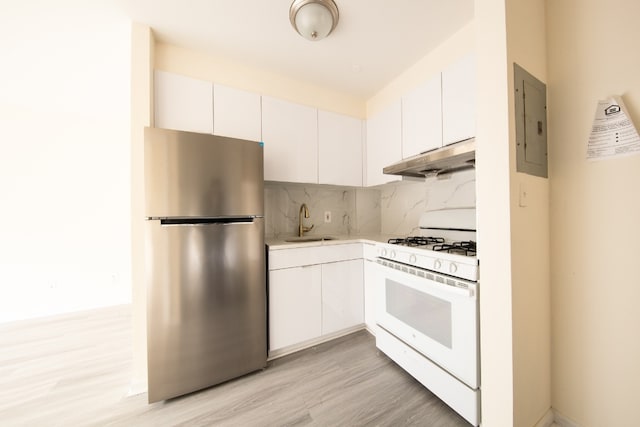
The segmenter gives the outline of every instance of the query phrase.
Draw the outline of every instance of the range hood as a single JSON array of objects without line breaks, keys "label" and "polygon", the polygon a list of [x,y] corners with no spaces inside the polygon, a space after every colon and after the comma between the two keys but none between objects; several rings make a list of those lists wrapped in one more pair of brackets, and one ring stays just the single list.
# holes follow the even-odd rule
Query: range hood
[{"label": "range hood", "polygon": [[475,164],[475,137],[442,147],[434,150],[428,151],[406,159],[384,168],[382,173],[387,174],[415,177],[423,177],[472,168]]}]

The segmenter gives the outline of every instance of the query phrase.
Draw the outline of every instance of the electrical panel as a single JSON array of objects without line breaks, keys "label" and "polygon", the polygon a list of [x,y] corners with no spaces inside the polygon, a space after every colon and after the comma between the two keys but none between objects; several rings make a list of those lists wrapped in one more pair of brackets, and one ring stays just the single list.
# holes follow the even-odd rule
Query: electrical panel
[{"label": "electrical panel", "polygon": [[546,109],[546,85],[518,65],[514,63],[515,104],[516,144],[516,160],[517,172],[548,178],[547,128]]}]

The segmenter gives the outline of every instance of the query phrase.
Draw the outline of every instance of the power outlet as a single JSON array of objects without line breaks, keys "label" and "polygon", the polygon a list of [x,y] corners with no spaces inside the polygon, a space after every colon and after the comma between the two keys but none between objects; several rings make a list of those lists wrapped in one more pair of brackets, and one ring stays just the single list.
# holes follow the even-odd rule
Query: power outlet
[{"label": "power outlet", "polygon": [[324,223],[331,223],[332,219],[331,211],[325,211],[324,214]]}]

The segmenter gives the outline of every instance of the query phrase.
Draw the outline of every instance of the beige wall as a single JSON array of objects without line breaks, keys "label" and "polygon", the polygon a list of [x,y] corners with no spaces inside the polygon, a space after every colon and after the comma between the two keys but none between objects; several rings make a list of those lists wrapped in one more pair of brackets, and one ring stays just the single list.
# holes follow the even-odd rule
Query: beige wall
[{"label": "beige wall", "polygon": [[640,278],[638,274],[640,225],[640,160],[639,156],[590,162],[585,160],[587,142],[598,99],[614,94],[622,95],[636,126],[640,126],[640,56],[638,52],[640,4],[637,0],[555,0],[547,3],[549,108],[549,134],[551,141],[551,221],[552,337],[552,406],[560,413],[585,427],[638,425],[637,403],[640,380],[640,342],[638,330],[640,323]]},{"label": "beige wall", "polygon": [[510,192],[510,150],[508,77],[505,4],[504,0],[475,0],[475,10],[477,73],[477,96],[476,171],[478,257],[480,262],[480,308],[482,415],[482,425],[494,427],[505,427],[513,425],[514,392],[513,387],[512,310],[511,219]]},{"label": "beige wall", "polygon": [[366,102],[366,113],[368,117],[392,102],[396,101],[407,92],[425,82],[461,57],[474,49],[474,25],[473,21],[466,25],[439,46],[393,80]]},{"label": "beige wall", "polygon": [[474,22],[470,22],[447,40],[387,85],[370,99],[359,98],[329,89],[308,84],[302,80],[297,80],[263,70],[253,68],[218,57],[214,57],[204,53],[162,43],[155,44],[155,68],[213,82],[284,99],[294,102],[361,118],[365,118],[373,112],[391,102],[398,99],[402,94],[424,82],[450,64],[474,48]]},{"label": "beige wall", "polygon": [[155,49],[155,68],[225,85],[287,100],[297,103],[365,119],[365,100],[330,89],[309,84],[302,80],[298,80],[264,70],[257,69],[233,62],[227,59],[213,56],[207,54],[170,45],[158,43]]},{"label": "beige wall", "polygon": [[[541,81],[547,83],[545,9],[545,0],[511,0],[506,2],[507,22],[507,49],[508,55],[507,70],[509,74],[508,92],[509,96],[509,140],[511,189],[510,194],[511,216],[513,343],[513,373],[514,405],[513,412],[514,426],[529,427],[535,425],[551,408],[550,319],[549,198],[549,179],[516,172],[515,101],[514,91],[513,62],[517,63]],[[526,194],[525,207],[520,204],[521,193]]]},{"label": "beige wall", "polygon": [[[516,172],[516,158],[513,62],[517,63],[542,80],[546,81],[545,18],[544,0],[524,2],[514,0],[476,1],[476,46],[478,61],[477,164],[477,197],[479,257],[481,269],[481,294],[480,301],[481,335],[482,412],[483,426],[534,426],[550,410],[550,331],[549,228],[549,180]],[[520,206],[520,191],[527,193],[527,206]]]},{"label": "beige wall", "polygon": [[146,290],[144,280],[145,252],[144,241],[144,127],[153,125],[152,109],[153,95],[153,59],[155,42],[151,29],[145,25],[134,23],[131,30],[131,190],[131,221],[132,283],[133,369],[130,393],[134,394],[146,391],[147,387],[147,365],[146,326]]}]

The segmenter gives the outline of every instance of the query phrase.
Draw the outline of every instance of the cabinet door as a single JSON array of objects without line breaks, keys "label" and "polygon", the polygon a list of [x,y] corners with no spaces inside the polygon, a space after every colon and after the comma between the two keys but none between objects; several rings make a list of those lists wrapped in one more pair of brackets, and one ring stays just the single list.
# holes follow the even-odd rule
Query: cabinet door
[{"label": "cabinet door", "polygon": [[154,76],[154,127],[213,134],[213,87],[212,83],[162,71],[156,70]]},{"label": "cabinet door", "polygon": [[379,271],[380,267],[374,260],[364,260],[364,321],[367,328],[370,332],[375,333],[376,327],[376,319],[375,315],[376,311],[376,289],[384,286],[377,283],[384,281],[384,275]]},{"label": "cabinet door", "polygon": [[476,100],[476,66],[475,55],[472,53],[465,56],[447,68],[442,73],[442,105],[443,139],[444,145],[470,138],[475,136]]},{"label": "cabinet door", "polygon": [[363,259],[352,260],[332,263],[322,265],[322,334],[324,335],[362,324],[364,320],[363,297]]},{"label": "cabinet door", "polygon": [[311,339],[319,337],[321,333],[321,269],[320,265],[308,266],[269,271],[269,350],[273,351]]},{"label": "cabinet door", "polygon": [[317,110],[312,108],[269,97],[263,96],[262,101],[262,135],[264,143],[264,160],[265,180],[290,182],[311,183],[318,183],[318,154],[317,131]]},{"label": "cabinet door", "polygon": [[318,111],[318,134],[319,156],[319,184],[326,184],[354,186],[362,186],[362,120],[339,114],[323,111]]},{"label": "cabinet door", "polygon": [[217,84],[214,84],[213,95],[213,124],[214,134],[229,137],[255,141],[261,141],[261,99],[259,94],[240,90]]},{"label": "cabinet door", "polygon": [[366,152],[366,186],[372,186],[402,179],[397,175],[383,175],[383,168],[400,160],[402,156],[401,149],[401,101],[399,100],[367,119]]},{"label": "cabinet door", "polygon": [[426,151],[442,147],[442,119],[441,96],[441,76],[439,72],[437,75],[422,85],[414,89],[402,97],[402,157],[407,158]]}]

